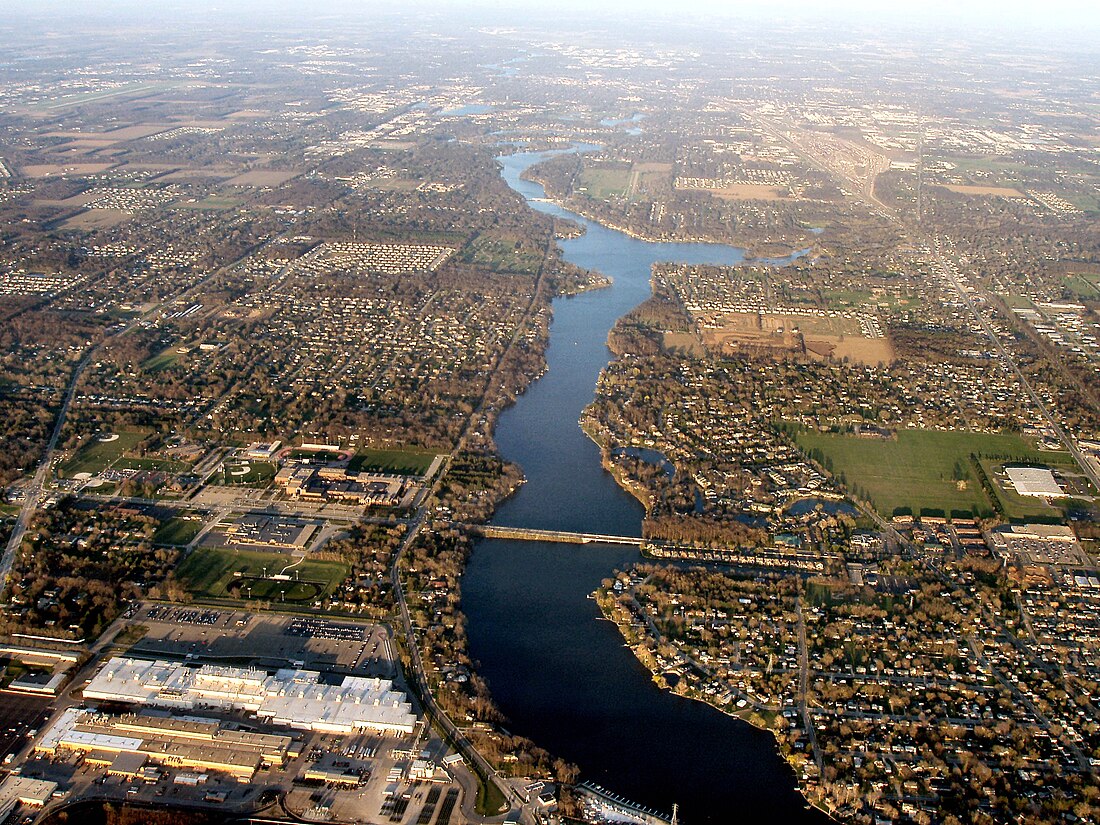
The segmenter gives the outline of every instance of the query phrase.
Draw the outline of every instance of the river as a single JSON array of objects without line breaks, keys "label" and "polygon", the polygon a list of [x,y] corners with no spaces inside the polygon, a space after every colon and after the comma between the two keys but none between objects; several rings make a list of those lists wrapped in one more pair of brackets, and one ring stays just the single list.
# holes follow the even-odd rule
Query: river
[{"label": "river", "polygon": [[[471,652],[512,730],[581,767],[582,777],[658,810],[670,811],[675,801],[686,824],[743,822],[826,822],[822,815],[806,809],[791,770],[777,752],[773,736],[703,704],[660,690],[589,596],[606,576],[642,558],[634,547],[485,540],[477,544],[462,582]],[[612,287],[554,300],[547,373],[499,417],[495,438],[505,458],[522,466],[527,482],[500,507],[492,522],[501,525],[640,536],[643,508],[602,468],[598,448],[579,429],[580,412],[592,399],[598,374],[613,356],[605,344],[614,321],[650,296],[650,269],[655,262],[733,264],[744,259],[741,249],[714,244],[648,243],[609,229],[545,201],[541,185],[519,179],[522,171],[546,155],[522,153],[501,158],[503,178],[537,210],[583,223],[587,234],[560,243],[566,260],[612,277]]]}]

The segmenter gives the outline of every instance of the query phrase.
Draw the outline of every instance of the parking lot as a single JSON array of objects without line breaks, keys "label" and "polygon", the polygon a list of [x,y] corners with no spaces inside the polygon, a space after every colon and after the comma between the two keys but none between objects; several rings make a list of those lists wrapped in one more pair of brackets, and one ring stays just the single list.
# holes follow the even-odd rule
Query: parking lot
[{"label": "parking lot", "polygon": [[367,676],[395,677],[396,671],[388,629],[380,625],[314,617],[297,617],[244,611],[157,605],[146,605],[134,612],[133,621],[148,627],[148,633],[131,650],[139,654],[268,667],[300,666],[305,668]]},{"label": "parking lot", "polygon": [[29,742],[28,734],[32,731],[38,730],[45,719],[51,699],[8,691],[0,691],[0,761],[10,753],[17,753]]}]

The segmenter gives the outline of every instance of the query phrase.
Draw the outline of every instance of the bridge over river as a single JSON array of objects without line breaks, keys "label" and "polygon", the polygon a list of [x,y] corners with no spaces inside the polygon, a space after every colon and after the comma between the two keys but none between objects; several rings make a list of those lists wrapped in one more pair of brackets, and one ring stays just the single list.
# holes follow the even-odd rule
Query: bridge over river
[{"label": "bridge over river", "polygon": [[493,525],[469,525],[468,529],[486,538],[583,544],[594,543],[642,546],[644,540],[640,537],[536,529],[532,528],[499,526]]},{"label": "bridge over river", "polygon": [[828,562],[840,559],[835,553],[801,553],[767,548],[704,548],[682,545],[664,540],[618,535],[549,530],[521,527],[456,523],[451,526],[460,527],[484,538],[580,544],[628,545],[643,548],[647,554],[660,559],[717,563],[737,568],[761,570],[785,571],[804,574],[822,572]]}]

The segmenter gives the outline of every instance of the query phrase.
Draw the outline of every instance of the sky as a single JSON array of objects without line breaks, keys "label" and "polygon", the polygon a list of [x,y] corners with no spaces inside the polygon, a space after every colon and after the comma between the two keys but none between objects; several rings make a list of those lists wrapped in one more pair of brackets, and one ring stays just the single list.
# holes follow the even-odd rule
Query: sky
[{"label": "sky", "polygon": [[[112,14],[135,9],[150,15],[176,7],[193,11],[201,6],[224,11],[276,9],[302,14],[324,13],[335,11],[361,13],[374,9],[389,11],[431,9],[501,14],[501,23],[522,21],[534,11],[540,17],[562,10],[570,14],[598,12],[601,18],[622,14],[625,20],[652,15],[695,19],[748,17],[758,21],[773,18],[797,18],[845,21],[872,25],[877,21],[959,26],[965,28],[1017,28],[1086,30],[1100,31],[1100,0],[879,0],[78,0],[81,14]],[[0,0],[0,13],[30,13],[39,17],[56,14],[62,19],[73,12],[73,0]]]},{"label": "sky", "polygon": [[1068,25],[1092,24],[1100,26],[1100,2],[1096,0],[963,0],[523,0],[412,0],[420,4],[435,6],[494,8],[513,10],[540,6],[551,9],[555,7],[592,8],[637,13],[639,9],[669,15],[750,16],[756,18],[771,16],[848,17],[858,21],[876,18],[971,22],[1012,22],[1020,24],[1047,25],[1053,21]]}]

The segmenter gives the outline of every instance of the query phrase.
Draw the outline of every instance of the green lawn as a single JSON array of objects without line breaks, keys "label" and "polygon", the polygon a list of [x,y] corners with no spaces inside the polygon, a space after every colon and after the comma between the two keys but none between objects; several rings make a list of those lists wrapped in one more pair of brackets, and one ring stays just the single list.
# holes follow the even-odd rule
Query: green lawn
[{"label": "green lawn", "polygon": [[175,517],[164,523],[159,527],[153,537],[153,543],[158,544],[164,544],[178,546],[185,546],[192,541],[202,528],[203,520],[196,518],[189,519],[187,518]]},{"label": "green lawn", "polygon": [[900,430],[896,440],[868,439],[847,435],[802,431],[796,433],[796,440],[802,449],[843,480],[849,490],[871,501],[880,514],[888,517],[908,507],[916,515],[923,511],[935,512],[970,511],[976,514],[990,514],[994,510],[970,463],[970,454],[1022,461],[1048,462],[1061,454],[1041,453],[1018,435],[947,431]]},{"label": "green lawn", "polygon": [[872,299],[873,294],[870,290],[852,289],[835,289],[824,291],[822,295],[828,307],[838,309],[844,309],[863,305]]},{"label": "green lawn", "polygon": [[517,243],[520,238],[513,236],[502,236],[485,233],[477,237],[464,251],[462,257],[466,262],[498,272],[516,272],[526,274],[535,274],[542,262],[541,250]]},{"label": "green lawn", "polygon": [[161,459],[130,457],[122,457],[113,464],[114,469],[155,470],[170,473],[179,473],[188,470],[191,465],[178,461]]},{"label": "green lawn", "polygon": [[[233,462],[226,465],[223,472],[222,483],[226,485],[265,485],[271,482],[277,471],[275,465],[266,462],[249,459],[240,463]],[[233,471],[242,468],[246,463],[249,469],[245,475],[233,475]]]},{"label": "green lawn", "polygon": [[212,195],[193,203],[185,202],[178,204],[179,207],[185,209],[211,211],[221,211],[239,206],[241,202],[239,199]]},{"label": "green lawn", "polygon": [[631,179],[631,170],[628,166],[616,165],[601,165],[585,168],[582,172],[576,189],[584,188],[588,197],[600,200],[625,196],[629,188]]},{"label": "green lawn", "polygon": [[1066,200],[1086,212],[1094,213],[1100,211],[1100,199],[1092,194],[1075,194],[1071,195],[1066,195]]},{"label": "green lawn", "polygon": [[150,373],[156,373],[174,364],[182,357],[183,353],[178,352],[179,345],[173,345],[166,348],[157,354],[147,359],[142,365],[143,371]]},{"label": "green lawn", "polygon": [[363,448],[357,450],[349,465],[349,470],[353,472],[361,471],[413,475],[423,475],[431,465],[437,451],[412,448],[386,450]]},{"label": "green lawn", "polygon": [[[236,577],[235,572],[241,572],[246,577],[262,578],[265,567],[268,576],[279,573],[295,560],[288,554],[240,550],[230,548],[199,548],[186,559],[175,575],[192,594],[214,598],[233,598],[234,594],[228,589]],[[316,598],[325,595],[346,578],[348,571],[342,563],[323,561],[307,561],[288,571],[288,575],[297,575],[302,583],[311,582],[320,586]],[[262,579],[262,583],[253,582],[252,598],[268,598],[260,593],[280,589],[271,582]],[[292,591],[296,582],[280,582],[278,586]]]},{"label": "green lawn", "polygon": [[1100,299],[1100,288],[1098,288],[1097,283],[1100,276],[1084,274],[1078,274],[1067,277],[1064,282],[1065,289],[1072,295],[1076,297],[1088,300],[1095,300]]},{"label": "green lawn", "polygon": [[147,431],[139,430],[124,430],[117,433],[120,438],[109,442],[99,441],[97,436],[93,436],[90,442],[78,450],[74,457],[61,466],[61,476],[70,477],[82,472],[97,473],[105,469],[118,459],[126,452],[134,448],[147,435]]}]

